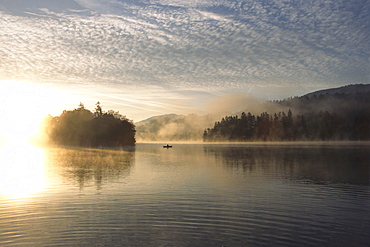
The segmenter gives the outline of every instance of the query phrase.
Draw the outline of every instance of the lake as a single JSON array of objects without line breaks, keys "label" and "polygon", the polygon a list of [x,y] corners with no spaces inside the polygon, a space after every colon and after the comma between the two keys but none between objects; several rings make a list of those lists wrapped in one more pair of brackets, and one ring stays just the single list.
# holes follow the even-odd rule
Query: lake
[{"label": "lake", "polygon": [[139,144],[123,150],[84,149],[62,148],[4,147],[0,149],[0,246],[229,246],[370,246],[370,150],[368,145],[290,144],[279,145],[215,144],[174,144],[172,148],[163,148],[161,144]]}]

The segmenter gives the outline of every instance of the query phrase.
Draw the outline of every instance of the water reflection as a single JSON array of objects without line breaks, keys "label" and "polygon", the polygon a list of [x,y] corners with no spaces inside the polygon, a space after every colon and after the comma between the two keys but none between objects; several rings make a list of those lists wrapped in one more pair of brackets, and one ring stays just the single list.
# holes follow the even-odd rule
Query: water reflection
[{"label": "water reflection", "polygon": [[[43,192],[21,203],[17,200],[9,200],[0,196],[0,246],[208,246],[369,246],[369,203],[370,193],[368,180],[369,172],[368,148],[320,148],[232,145],[176,145],[171,149],[163,149],[162,145],[149,145],[137,144],[134,151],[92,149],[52,148],[43,150],[40,160],[31,158],[35,151],[20,152],[21,157],[11,154],[10,150],[1,153],[2,161],[9,161],[13,165],[27,159],[34,166],[41,165],[42,169],[37,174],[33,174],[29,168],[27,174],[45,181]],[[2,179],[13,173],[17,175],[17,169],[9,173],[2,165]],[[11,175],[13,179],[26,180],[28,176]]]},{"label": "water reflection", "polygon": [[47,180],[45,174],[45,165],[44,152],[42,149],[26,145],[18,145],[16,146],[5,146],[0,149],[0,193],[7,198],[16,199],[25,198],[33,196],[47,187]]},{"label": "water reflection", "polygon": [[95,184],[97,189],[100,190],[105,182],[111,182],[120,179],[129,175],[134,157],[134,149],[126,150],[112,150],[98,149],[76,148],[57,148],[53,149],[49,149],[47,153],[47,161],[53,168],[58,175],[68,180],[68,183],[75,181],[81,189],[93,183]]},{"label": "water reflection", "polygon": [[277,146],[259,147],[233,146],[226,148],[223,146],[209,145],[204,148],[205,154],[213,156],[229,170],[240,171],[247,175],[252,175],[257,173],[261,173],[265,175],[271,175],[294,179],[310,181],[316,183],[344,183],[362,185],[370,185],[370,153],[367,148],[325,147],[281,147]]},{"label": "water reflection", "polygon": [[67,180],[63,182],[69,185],[75,183],[82,189],[92,183],[100,190],[104,182],[113,181],[120,179],[129,175],[131,167],[133,163],[134,154],[133,149],[127,151],[123,150],[86,149],[78,148],[39,148],[28,145],[13,145],[0,147],[0,195],[9,199],[17,199],[33,197],[49,189],[53,186],[60,186],[60,180]]}]

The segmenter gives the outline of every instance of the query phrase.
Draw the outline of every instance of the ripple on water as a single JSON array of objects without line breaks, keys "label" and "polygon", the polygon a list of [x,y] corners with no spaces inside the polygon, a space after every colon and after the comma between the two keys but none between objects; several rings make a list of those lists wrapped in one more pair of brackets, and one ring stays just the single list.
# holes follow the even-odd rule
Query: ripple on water
[{"label": "ripple on water", "polygon": [[[319,183],[315,180],[306,178],[304,172],[310,162],[305,154],[304,170],[300,165],[300,160],[290,162],[288,168],[281,165],[286,159],[280,160],[279,156],[269,156],[265,149],[256,153],[256,167],[241,168],[234,164],[235,156],[238,163],[251,162],[252,154],[244,150],[238,157],[238,150],[232,150],[232,157],[225,161],[209,152],[204,155],[197,149],[199,163],[194,164],[190,163],[192,154],[187,148],[187,153],[178,152],[173,158],[169,159],[170,152],[155,153],[157,162],[163,154],[166,165],[151,163],[150,152],[145,151],[145,157],[141,157],[139,152],[135,154],[136,163],[121,166],[117,172],[113,165],[106,166],[104,162],[108,160],[120,160],[121,153],[112,152],[100,159],[101,165],[91,167],[90,161],[74,165],[72,161],[81,159],[60,159],[68,161],[68,165],[54,165],[48,168],[53,172],[49,177],[56,180],[52,185],[33,197],[21,199],[0,198],[0,246],[6,246],[259,246],[368,246],[370,222],[370,186],[358,184],[338,183],[327,180]],[[243,160],[244,155],[248,155],[248,161]],[[263,154],[263,159],[258,158],[259,153]],[[81,171],[85,166],[88,172]],[[317,162],[318,156],[311,162]],[[276,167],[282,167],[283,171]]]}]

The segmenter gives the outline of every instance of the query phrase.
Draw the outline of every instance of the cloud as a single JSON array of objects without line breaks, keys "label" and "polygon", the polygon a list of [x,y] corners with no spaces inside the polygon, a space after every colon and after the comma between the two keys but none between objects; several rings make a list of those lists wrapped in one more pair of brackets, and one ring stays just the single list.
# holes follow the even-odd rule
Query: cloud
[{"label": "cloud", "polygon": [[365,0],[339,1],[332,0],[326,1],[253,1],[201,0],[197,1],[169,0],[138,1],[124,0],[91,0],[45,1],[5,0],[0,3],[0,61],[0,79],[18,79],[42,82],[51,81],[67,84],[79,83],[111,88],[135,87],[141,90],[147,87],[160,87],[164,89],[183,90],[197,88],[199,92],[229,89],[247,91],[251,86],[287,87],[291,85],[296,88],[303,86],[341,85],[353,83],[369,83],[370,31],[370,2]]}]

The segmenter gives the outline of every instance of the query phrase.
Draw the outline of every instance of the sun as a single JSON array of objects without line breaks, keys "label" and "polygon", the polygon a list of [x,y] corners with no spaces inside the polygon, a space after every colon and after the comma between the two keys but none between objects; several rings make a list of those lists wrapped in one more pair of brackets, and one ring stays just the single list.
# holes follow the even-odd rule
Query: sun
[{"label": "sun", "polygon": [[0,81],[0,197],[5,197],[14,199],[27,198],[43,190],[48,185],[45,176],[45,163],[43,149],[30,146],[30,141],[37,133],[43,119],[49,114],[61,113],[66,105],[71,99],[70,93],[62,89],[48,86],[44,84],[21,81]]},{"label": "sun", "polygon": [[62,112],[64,104],[70,98],[67,93],[62,90],[48,87],[42,84],[22,81],[0,81],[0,144],[10,144],[8,143],[18,144],[28,142],[37,132],[41,122],[44,117],[57,111]]}]

